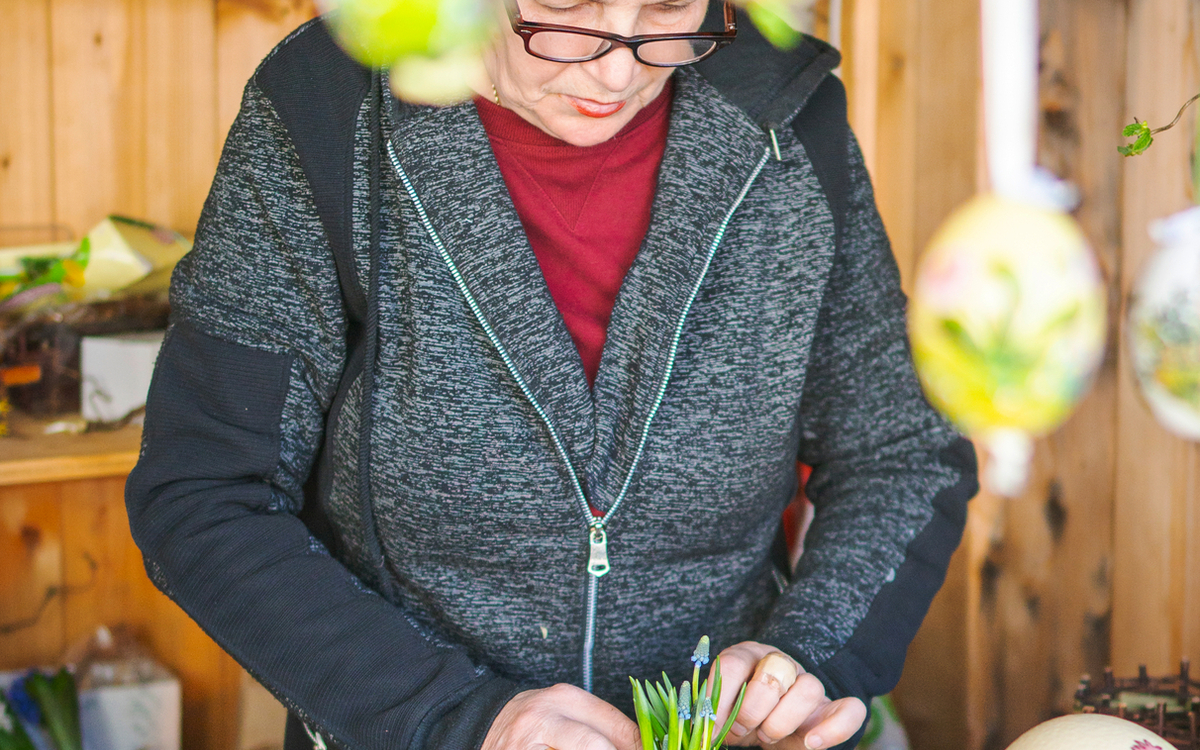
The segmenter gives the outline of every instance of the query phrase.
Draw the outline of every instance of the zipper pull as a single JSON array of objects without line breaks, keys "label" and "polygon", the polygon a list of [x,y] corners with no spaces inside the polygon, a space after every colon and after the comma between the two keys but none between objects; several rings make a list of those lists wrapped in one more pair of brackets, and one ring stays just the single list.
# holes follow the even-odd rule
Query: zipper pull
[{"label": "zipper pull", "polygon": [[327,746],[322,736],[306,723],[303,726],[313,745],[314,750],[328,750]]},{"label": "zipper pull", "polygon": [[769,128],[768,131],[776,160],[782,162],[782,157],[776,135],[776,132],[774,128]]},{"label": "zipper pull", "polygon": [[588,566],[588,572],[598,579],[608,573],[610,569],[607,552],[607,542],[606,533],[603,525],[597,524],[589,527],[590,545],[590,554]]}]

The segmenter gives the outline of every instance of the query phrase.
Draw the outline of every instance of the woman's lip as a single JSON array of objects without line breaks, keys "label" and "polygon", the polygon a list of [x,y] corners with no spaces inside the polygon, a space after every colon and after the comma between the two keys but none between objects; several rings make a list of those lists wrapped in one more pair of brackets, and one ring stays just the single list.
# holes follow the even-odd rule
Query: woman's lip
[{"label": "woman's lip", "polygon": [[579,113],[592,118],[602,118],[610,116],[621,110],[627,102],[621,101],[610,103],[604,103],[593,100],[564,95],[567,100]]}]

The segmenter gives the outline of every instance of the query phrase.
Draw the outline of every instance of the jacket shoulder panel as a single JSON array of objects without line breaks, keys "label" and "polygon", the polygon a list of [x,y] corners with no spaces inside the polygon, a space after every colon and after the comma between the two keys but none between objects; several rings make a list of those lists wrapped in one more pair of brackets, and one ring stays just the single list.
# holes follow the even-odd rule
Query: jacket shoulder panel
[{"label": "jacket shoulder panel", "polygon": [[270,53],[257,70],[252,80],[274,108],[296,150],[303,170],[311,186],[315,204],[333,250],[346,303],[352,317],[360,320],[366,316],[366,302],[351,258],[350,235],[355,128],[360,110],[372,83],[372,72],[349,57],[335,42],[322,19],[315,19],[300,27]]}]

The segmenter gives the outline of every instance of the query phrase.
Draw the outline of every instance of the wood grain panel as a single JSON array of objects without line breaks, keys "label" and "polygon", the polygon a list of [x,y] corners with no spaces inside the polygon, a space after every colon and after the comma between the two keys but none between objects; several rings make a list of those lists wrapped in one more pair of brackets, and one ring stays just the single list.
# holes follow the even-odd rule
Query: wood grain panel
[{"label": "wood grain panel", "polygon": [[[906,290],[910,290],[918,258],[931,236],[950,213],[976,192],[979,21],[976,4],[941,0],[904,0],[879,4],[879,29],[876,164],[876,193]],[[966,625],[968,602],[978,593],[972,590],[969,565],[972,549],[970,537],[953,559],[947,579],[909,652],[906,669],[894,696],[915,747],[921,750],[960,750],[970,740],[967,706],[973,672],[968,661],[971,645]]]},{"label": "wood grain panel", "polygon": [[964,703],[969,677],[966,659],[967,648],[964,612],[967,607],[967,547],[961,547],[952,559],[945,583],[937,595],[921,628],[908,651],[904,673],[893,695],[914,750],[961,750],[967,746],[967,730]]},{"label": "wood grain panel", "polygon": [[914,215],[912,230],[916,258],[922,253],[936,231],[951,213],[977,192],[976,170],[978,106],[980,87],[979,3],[956,0],[919,0],[920,16],[918,46],[913,58],[917,67],[918,88],[912,93],[915,99],[915,129],[909,148],[913,151]]},{"label": "wood grain panel", "polygon": [[[1119,326],[1110,325],[1105,359],[1094,385],[1074,416],[1045,445],[1055,473],[1039,499],[1053,538],[1052,580],[1055,585],[1046,623],[1052,657],[1042,670],[1049,695],[1045,709],[1064,714],[1072,708],[1074,687],[1082,673],[1097,674],[1108,664],[1110,645],[1113,512],[1116,500],[1117,408]],[[1094,249],[1108,292],[1108,315],[1114,324],[1120,314],[1122,199],[1121,159],[1115,156],[1111,133],[1119,133],[1123,120],[1127,15],[1125,0],[1043,0],[1040,160],[1047,168],[1079,187],[1083,199],[1075,215]],[[1010,723],[1011,739],[1029,727]]]},{"label": "wood grain panel", "polygon": [[317,11],[313,0],[216,0],[217,129],[222,142],[238,111],[244,86],[264,56],[289,33],[304,22],[316,16]]},{"label": "wood grain panel", "polygon": [[144,4],[142,56],[145,62],[142,123],[145,159],[143,183],[145,187],[145,218],[171,227],[191,237],[216,169],[216,154],[220,141],[217,133],[215,40],[213,0],[141,0]]},{"label": "wood grain panel", "polygon": [[55,163],[55,198],[59,220],[71,227],[79,237],[107,214],[116,212],[146,218],[145,183],[146,146],[144,124],[145,64],[142,41],[145,34],[143,0],[51,0],[51,14]]},{"label": "wood grain panel", "polygon": [[55,485],[24,485],[0,489],[0,669],[17,669],[57,663],[63,652],[63,548],[61,530],[62,522],[58,490]]},{"label": "wood grain panel", "polygon": [[124,477],[64,482],[60,483],[63,512],[63,541],[66,552],[64,567],[67,578],[76,580],[88,577],[94,567],[94,585],[69,597],[65,603],[64,630],[68,644],[90,637],[99,625],[130,625],[141,634],[151,607],[153,587],[143,570],[140,557],[130,535],[123,499]]},{"label": "wood grain panel", "polygon": [[911,289],[911,279],[917,252],[915,233],[915,188],[917,124],[918,66],[914,60],[918,56],[920,9],[918,0],[892,0],[880,4],[880,21],[876,104],[877,122],[875,191],[877,203],[899,264],[905,289]]},{"label": "wood grain panel", "polygon": [[4,0],[0,5],[0,87],[0,102],[7,114],[0,118],[0,245],[15,245],[42,238],[20,236],[3,228],[10,227],[53,224],[53,212],[50,82],[49,0]]},{"label": "wood grain panel", "polygon": [[[973,515],[978,524],[968,536],[973,550],[970,586],[976,590],[968,620],[971,684],[967,702],[972,747],[1003,748],[1033,725],[1072,708],[1074,686],[1083,673],[1099,673],[1108,661],[1116,439],[1116,330],[1109,341],[1109,355],[1092,390],[1069,421],[1051,437],[1037,443],[1030,483],[1022,496],[1008,501],[985,495],[977,499]],[[1119,297],[1120,164],[1113,154],[1112,132],[1119,132],[1124,103],[1116,92],[1124,88],[1124,3],[1083,0],[1043,0],[1042,9],[1041,162],[1054,172],[1075,183],[1086,197],[1078,216],[1096,248],[1110,288],[1110,315],[1116,316]]]},{"label": "wood grain panel", "polygon": [[842,76],[847,88],[849,120],[857,138],[869,173],[874,177],[878,172],[876,161],[879,118],[877,100],[879,89],[880,41],[880,0],[845,0],[843,54]]},{"label": "wood grain panel", "polygon": [[[1114,551],[1112,662],[1118,673],[1130,673],[1145,662],[1152,673],[1174,671],[1183,652],[1185,639],[1195,645],[1200,621],[1184,618],[1195,611],[1195,559],[1200,552],[1196,535],[1187,536],[1200,501],[1196,445],[1173,437],[1157,424],[1139,396],[1128,365],[1120,367],[1118,387],[1118,441]],[[1138,0],[1130,4],[1126,122],[1136,117],[1159,125],[1171,121],[1180,105],[1200,88],[1192,34],[1194,3],[1184,0]],[[1148,222],[1187,207],[1190,202],[1190,158],[1194,110],[1180,129],[1161,134],[1145,155],[1124,160],[1124,268],[1122,291],[1127,296],[1139,270],[1155,249],[1146,232]],[[1122,359],[1128,363],[1128,348],[1121,337]],[[1200,660],[1200,653],[1192,653],[1193,661]]]},{"label": "wood grain panel", "polygon": [[156,657],[181,678],[183,698],[183,747],[189,750],[235,747],[238,717],[239,671],[234,663],[189,617],[155,588],[145,573],[141,555],[131,536],[124,504],[124,477],[62,483],[63,537],[67,578],[83,578],[90,560],[96,565],[95,585],[67,599],[63,627],[69,643],[89,636],[98,625],[126,625],[145,640]]}]

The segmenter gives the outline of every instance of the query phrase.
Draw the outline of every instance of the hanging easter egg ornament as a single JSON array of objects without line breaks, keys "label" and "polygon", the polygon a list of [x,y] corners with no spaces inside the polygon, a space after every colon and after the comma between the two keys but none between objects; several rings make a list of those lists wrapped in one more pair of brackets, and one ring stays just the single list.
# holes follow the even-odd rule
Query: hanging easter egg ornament
[{"label": "hanging easter egg ornament", "polygon": [[991,491],[1008,496],[1018,495],[1026,482],[1033,438],[1046,434],[1065,420],[1085,391],[1102,358],[1106,323],[1106,299],[1099,271],[1081,230],[1065,211],[1074,203],[1073,190],[1034,167],[1036,124],[1037,5],[1035,0],[983,0],[985,43],[985,101],[988,160],[993,192],[976,198],[955,212],[936,234],[919,267],[909,311],[909,331],[917,370],[929,401],[967,434],[982,443],[989,456],[983,479]]},{"label": "hanging easter egg ornament", "polygon": [[497,11],[493,0],[319,0],[334,37],[347,53],[364,65],[374,68],[388,68],[392,91],[400,98],[418,103],[447,104],[469,98],[486,80],[482,65],[482,50],[495,26]]},{"label": "hanging easter egg ornament", "polygon": [[910,335],[918,371],[930,402],[967,434],[982,441],[989,454],[989,488],[1006,496],[1020,493],[1034,438],[1048,433],[1064,421],[1086,389],[1103,353],[1106,302],[1098,271],[1079,228],[1063,213],[1025,202],[985,194],[957,211],[936,235],[920,266],[909,315]]},{"label": "hanging easter egg ornament", "polygon": [[1175,746],[1156,734],[1136,723],[1113,716],[1095,713],[1084,713],[1059,717],[1042,723],[1027,731],[1010,745],[1006,750],[1176,750]]},{"label": "hanging easter egg ornament", "polygon": [[1147,403],[1160,423],[1181,437],[1200,441],[1200,206],[1154,223],[1150,231],[1161,249],[1150,262],[1135,288],[1128,319],[1128,336],[1135,373]]},{"label": "hanging easter egg ornament", "polygon": [[[1148,265],[1134,290],[1129,310],[1127,331],[1135,373],[1146,401],[1161,424],[1181,437],[1200,441],[1200,206],[1153,223],[1150,229],[1159,249]],[[1118,149],[1123,156],[1138,156],[1153,144],[1153,136],[1176,127],[1189,107],[1200,100],[1198,93],[1183,104],[1175,118],[1165,126],[1151,129],[1148,123],[1136,120],[1121,133],[1134,141]],[[1195,146],[1192,169],[1194,198],[1200,202],[1200,120],[1196,119]]]}]

